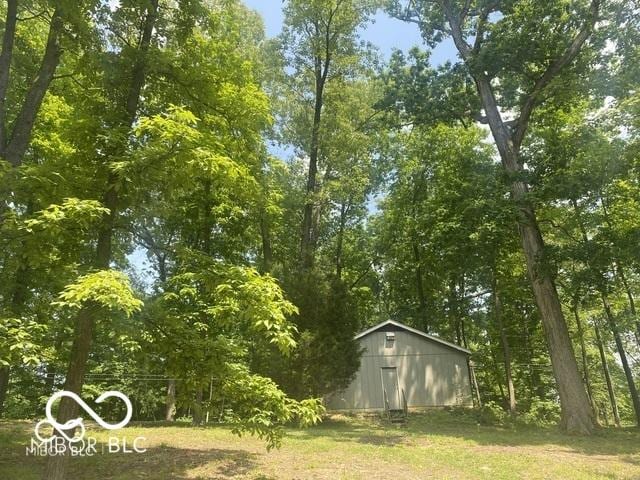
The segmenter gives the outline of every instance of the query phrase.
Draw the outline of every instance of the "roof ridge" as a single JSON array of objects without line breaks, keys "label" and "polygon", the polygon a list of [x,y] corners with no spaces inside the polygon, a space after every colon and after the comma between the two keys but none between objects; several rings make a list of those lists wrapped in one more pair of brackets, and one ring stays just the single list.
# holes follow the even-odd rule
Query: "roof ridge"
[{"label": "roof ridge", "polygon": [[418,335],[446,346],[463,352],[467,354],[473,353],[469,350],[456,344],[449,342],[438,337],[406,325],[400,322],[389,319],[361,332],[354,337],[355,340],[359,339],[374,332],[379,329],[379,328],[390,324],[401,328],[407,331]]}]

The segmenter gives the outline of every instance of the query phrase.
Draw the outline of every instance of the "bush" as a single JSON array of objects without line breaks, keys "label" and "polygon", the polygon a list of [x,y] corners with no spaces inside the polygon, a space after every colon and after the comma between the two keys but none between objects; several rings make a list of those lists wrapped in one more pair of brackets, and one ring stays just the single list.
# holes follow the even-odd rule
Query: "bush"
[{"label": "bush", "polygon": [[6,418],[19,419],[32,418],[33,414],[36,409],[33,401],[29,399],[21,394],[13,391],[5,400],[5,408],[4,417]]},{"label": "bush", "polygon": [[542,400],[537,398],[533,398],[527,411],[521,413],[518,418],[519,421],[527,425],[544,426],[556,424],[560,421],[560,406],[557,402],[546,400]]},{"label": "bush", "polygon": [[483,425],[502,425],[507,421],[508,417],[507,413],[497,402],[490,401],[483,404],[483,406],[477,409],[477,421]]}]

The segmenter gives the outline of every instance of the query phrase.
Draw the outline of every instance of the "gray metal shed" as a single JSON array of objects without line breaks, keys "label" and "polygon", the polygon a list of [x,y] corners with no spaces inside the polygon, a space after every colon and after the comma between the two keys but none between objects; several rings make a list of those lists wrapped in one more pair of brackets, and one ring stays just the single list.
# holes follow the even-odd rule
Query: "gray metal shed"
[{"label": "gray metal shed", "polygon": [[469,350],[395,321],[388,320],[358,334],[355,338],[364,350],[361,359],[360,367],[353,381],[346,390],[331,395],[327,400],[327,407],[331,410],[385,410],[385,394],[391,410],[403,408],[404,400],[409,408],[433,407],[460,405],[472,405],[468,360]]}]

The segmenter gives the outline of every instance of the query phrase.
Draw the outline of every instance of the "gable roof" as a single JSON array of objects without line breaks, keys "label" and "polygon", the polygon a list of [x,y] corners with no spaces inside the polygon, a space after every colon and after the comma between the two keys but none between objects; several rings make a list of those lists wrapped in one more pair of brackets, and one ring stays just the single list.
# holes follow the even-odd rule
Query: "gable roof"
[{"label": "gable roof", "polygon": [[420,336],[427,339],[467,354],[471,354],[471,351],[460,346],[446,341],[431,335],[398,322],[391,320],[387,320],[376,325],[358,334],[353,338],[357,340],[364,337],[378,330],[382,327],[389,325],[392,325],[401,329]]}]

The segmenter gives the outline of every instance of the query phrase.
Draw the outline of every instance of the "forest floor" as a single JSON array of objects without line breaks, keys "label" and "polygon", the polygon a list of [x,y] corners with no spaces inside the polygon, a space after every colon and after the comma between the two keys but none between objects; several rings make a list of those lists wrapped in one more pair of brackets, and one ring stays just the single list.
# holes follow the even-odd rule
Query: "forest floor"
[{"label": "forest floor", "polygon": [[[67,479],[79,480],[251,479],[256,480],[289,479],[465,479],[640,479],[640,429],[602,429],[593,437],[568,437],[551,428],[516,427],[508,428],[481,426],[466,418],[440,411],[412,415],[407,426],[390,425],[378,418],[332,416],[316,427],[304,430],[289,429],[280,449],[267,452],[263,441],[247,436],[240,438],[223,426],[192,427],[185,424],[136,424],[116,433],[129,439],[139,436],[146,437],[146,453],[99,453],[94,456],[72,458]],[[39,480],[45,460],[41,457],[27,456],[25,451],[33,431],[33,422],[0,422],[0,480]],[[89,426],[88,433],[102,442],[107,440],[107,434]]]}]

